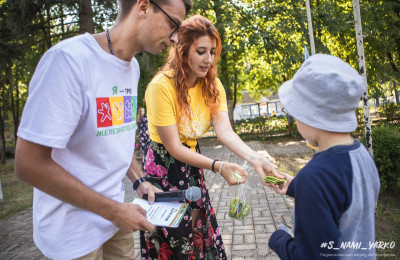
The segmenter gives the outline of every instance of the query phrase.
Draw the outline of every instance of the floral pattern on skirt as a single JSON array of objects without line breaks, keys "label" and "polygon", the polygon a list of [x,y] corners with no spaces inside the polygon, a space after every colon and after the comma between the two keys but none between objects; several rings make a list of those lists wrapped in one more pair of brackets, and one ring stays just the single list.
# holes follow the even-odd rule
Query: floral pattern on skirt
[{"label": "floral pattern on skirt", "polygon": [[148,121],[147,116],[143,116],[139,123],[138,124],[140,148],[143,155],[144,153],[144,156],[150,143],[150,138],[148,134],[146,133],[148,130]]},{"label": "floral pattern on skirt", "polygon": [[[216,216],[211,204],[204,177],[203,170],[186,164],[175,159],[169,154],[162,144],[151,141],[145,159],[145,172],[147,180],[157,187],[165,191],[185,190],[192,186],[198,186],[202,191],[202,199],[196,202],[192,202],[181,222],[179,228],[171,228],[157,227],[153,232],[140,232],[141,254],[143,260],[154,259],[160,259],[164,260],[171,259],[227,259],[222,240],[220,230],[217,225]],[[195,225],[194,230],[192,230],[192,209],[200,209]],[[200,153],[199,147],[197,143],[196,152]]]}]

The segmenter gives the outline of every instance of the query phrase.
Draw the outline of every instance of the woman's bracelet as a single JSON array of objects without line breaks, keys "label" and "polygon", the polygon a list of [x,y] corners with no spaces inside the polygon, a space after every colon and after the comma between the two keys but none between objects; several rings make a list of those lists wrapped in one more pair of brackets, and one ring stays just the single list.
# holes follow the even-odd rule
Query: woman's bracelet
[{"label": "woman's bracelet", "polygon": [[224,163],[225,162],[221,162],[218,173],[221,174]]},{"label": "woman's bracelet", "polygon": [[217,161],[219,160],[214,160],[212,164],[212,169],[211,170],[215,173],[214,167],[216,162]]},{"label": "woman's bracelet", "polygon": [[148,180],[144,177],[142,177],[138,179],[133,183],[133,190],[136,191],[140,184],[147,181]]}]

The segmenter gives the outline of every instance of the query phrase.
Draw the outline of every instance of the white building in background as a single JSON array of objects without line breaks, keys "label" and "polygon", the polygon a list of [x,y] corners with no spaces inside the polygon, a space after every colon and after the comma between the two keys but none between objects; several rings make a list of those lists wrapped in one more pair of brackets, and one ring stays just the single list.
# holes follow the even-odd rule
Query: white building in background
[{"label": "white building in background", "polygon": [[243,93],[242,103],[236,104],[234,111],[234,119],[235,121],[244,119],[253,118],[260,116],[268,117],[272,116],[275,110],[277,116],[284,115],[281,104],[279,98],[277,94],[269,97],[261,97],[260,101],[256,102],[250,97],[249,93],[246,89]]}]

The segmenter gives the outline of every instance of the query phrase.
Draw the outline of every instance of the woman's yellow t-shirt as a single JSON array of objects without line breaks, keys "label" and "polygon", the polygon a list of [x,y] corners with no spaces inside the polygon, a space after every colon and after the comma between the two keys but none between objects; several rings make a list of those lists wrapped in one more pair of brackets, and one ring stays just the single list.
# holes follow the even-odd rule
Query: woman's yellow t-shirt
[{"label": "woman's yellow t-shirt", "polygon": [[[191,115],[191,124],[188,119],[182,118],[180,122],[178,122],[181,115],[181,111],[177,99],[174,78],[167,77],[163,72],[154,77],[147,88],[145,95],[145,99],[147,108],[148,126],[150,134],[150,139],[158,143],[162,143],[157,131],[156,126],[170,126],[176,124],[178,128],[180,139],[182,143],[186,142],[191,148],[196,144],[195,140],[201,136],[209,130],[211,125],[211,115],[209,107],[205,103],[202,93],[203,80],[199,81],[198,82],[195,87],[191,88],[188,93],[190,97]],[[219,96],[220,102],[219,111],[227,111],[226,93],[219,79],[217,79],[217,85],[219,92]],[[172,75],[172,71],[166,72],[168,76]]]}]

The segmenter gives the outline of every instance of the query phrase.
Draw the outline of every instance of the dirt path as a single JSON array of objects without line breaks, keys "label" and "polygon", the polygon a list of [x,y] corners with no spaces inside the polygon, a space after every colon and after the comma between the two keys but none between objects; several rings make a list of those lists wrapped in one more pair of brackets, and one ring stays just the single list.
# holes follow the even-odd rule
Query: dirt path
[{"label": "dirt path", "polygon": [[[279,170],[294,175],[311,159],[312,155],[310,148],[306,146],[305,141],[281,140],[283,141],[246,141],[250,146],[252,142],[258,142],[262,144],[262,149],[255,151],[267,157],[270,160],[277,165]],[[201,139],[199,141],[201,152],[213,155],[215,151],[220,149],[228,151],[228,149],[222,145],[219,139],[213,138]]]}]

